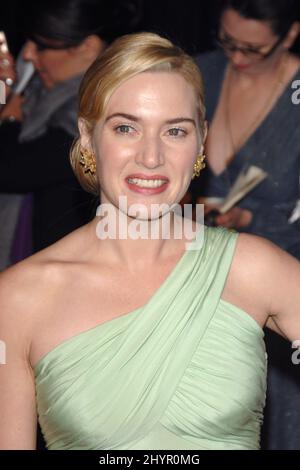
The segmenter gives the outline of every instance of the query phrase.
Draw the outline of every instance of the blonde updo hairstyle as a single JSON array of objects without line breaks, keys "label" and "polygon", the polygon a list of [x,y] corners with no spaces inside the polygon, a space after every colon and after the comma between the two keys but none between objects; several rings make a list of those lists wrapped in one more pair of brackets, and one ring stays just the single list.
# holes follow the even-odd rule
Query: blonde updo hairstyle
[{"label": "blonde updo hairstyle", "polygon": [[[180,48],[175,46],[168,40],[156,34],[143,32],[124,36],[114,41],[101,56],[100,55],[87,71],[80,86],[79,97],[79,117],[85,121],[86,129],[91,135],[96,124],[103,117],[112,94],[123,82],[136,75],[145,72],[176,72],[183,76],[186,80],[195,90],[202,134],[204,135],[206,125],[205,120],[204,92],[202,76],[196,64],[191,57]],[[76,138],[72,147],[70,157],[72,167],[82,187],[90,193],[99,194],[99,186],[97,175],[85,171],[84,166],[80,163],[81,153],[80,138]]]}]

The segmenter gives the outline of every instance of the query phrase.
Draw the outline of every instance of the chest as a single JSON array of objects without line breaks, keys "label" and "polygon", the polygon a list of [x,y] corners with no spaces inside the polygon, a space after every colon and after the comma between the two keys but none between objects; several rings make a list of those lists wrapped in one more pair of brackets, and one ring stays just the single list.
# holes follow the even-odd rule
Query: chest
[{"label": "chest", "polygon": [[[202,440],[209,442],[214,435],[213,447],[218,441],[223,448],[238,447],[236,436],[241,437],[244,445],[255,446],[258,436],[265,391],[265,352],[262,336],[246,317],[237,318],[235,312],[217,309],[205,332],[200,333],[200,324],[192,327],[200,334],[194,335],[195,345],[190,333],[191,326],[187,321],[187,330],[181,325],[176,335],[183,338],[182,347],[174,347],[174,336],[169,333],[171,328],[161,336],[161,328],[153,335],[149,326],[143,332],[137,348],[128,345],[123,336],[111,335],[112,341],[100,337],[97,341],[86,341],[85,346],[76,345],[64,355],[64,360],[55,361],[42,371],[37,384],[39,417],[47,440],[53,447],[61,444],[76,448],[126,448],[132,448],[132,443],[148,433],[159,421],[176,436],[193,441],[201,445]],[[144,341],[145,335],[150,343],[151,359],[144,353],[148,343]],[[166,449],[171,440],[164,441],[163,434],[160,438],[160,445]],[[154,442],[150,439],[147,444],[152,448]],[[67,432],[68,442],[63,438]],[[165,353],[165,344],[170,352]],[[134,338],[140,335],[136,330]],[[200,308],[198,315],[202,317]]]},{"label": "chest", "polygon": [[73,277],[60,292],[57,296],[54,296],[45,304],[43,314],[37,324],[31,347],[30,360],[32,365],[36,364],[40,359],[57,346],[67,340],[83,332],[127,314],[146,304],[161,286],[174,267],[174,260],[152,269],[145,267],[144,272],[130,273],[123,270],[105,269],[96,276],[78,275]]},{"label": "chest", "polygon": [[270,86],[266,83],[260,83],[256,86],[241,86],[240,84],[231,82],[226,77],[224,82],[210,128],[206,148],[209,163],[215,174],[221,174],[239,151],[264,122],[276,104],[283,90],[281,86],[271,87],[272,93],[270,93]]}]

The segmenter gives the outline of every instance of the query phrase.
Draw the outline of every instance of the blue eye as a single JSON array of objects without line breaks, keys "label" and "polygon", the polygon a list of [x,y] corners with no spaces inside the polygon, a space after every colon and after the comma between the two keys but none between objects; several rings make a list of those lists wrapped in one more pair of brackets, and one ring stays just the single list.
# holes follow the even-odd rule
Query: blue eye
[{"label": "blue eye", "polygon": [[117,132],[124,134],[126,134],[130,133],[131,129],[132,131],[133,129],[131,126],[127,125],[120,125],[115,128]]},{"label": "blue eye", "polygon": [[178,128],[172,128],[168,130],[169,135],[173,137],[184,137],[188,134],[187,133],[184,129]]}]

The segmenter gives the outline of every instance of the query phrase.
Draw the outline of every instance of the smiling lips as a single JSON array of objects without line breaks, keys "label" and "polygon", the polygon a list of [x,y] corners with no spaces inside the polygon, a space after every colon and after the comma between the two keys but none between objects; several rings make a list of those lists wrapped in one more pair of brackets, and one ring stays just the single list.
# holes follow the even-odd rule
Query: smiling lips
[{"label": "smiling lips", "polygon": [[237,64],[233,66],[235,67],[233,68],[236,68],[238,70],[245,70],[249,68],[250,66],[250,64]]},{"label": "smiling lips", "polygon": [[151,195],[157,194],[165,191],[168,185],[169,181],[165,176],[161,175],[154,175],[150,176],[138,174],[134,174],[126,177],[126,182],[129,189],[140,194]]}]

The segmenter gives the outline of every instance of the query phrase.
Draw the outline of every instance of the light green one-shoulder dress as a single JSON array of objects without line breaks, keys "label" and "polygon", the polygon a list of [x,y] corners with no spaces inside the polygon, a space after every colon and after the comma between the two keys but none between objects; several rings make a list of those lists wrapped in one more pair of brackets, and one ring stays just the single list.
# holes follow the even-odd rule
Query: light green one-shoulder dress
[{"label": "light green one-shoulder dress", "polygon": [[221,228],[207,228],[202,249],[186,251],[171,273],[146,305],[122,316],[95,327],[65,341],[42,358],[35,367],[37,405],[40,424],[49,449],[108,449],[112,450],[137,449],[184,449],[188,450],[217,449],[258,449],[266,388],[266,357],[263,331],[253,318],[237,307],[220,299],[233,257],[237,235]]}]

